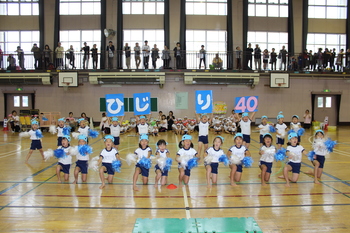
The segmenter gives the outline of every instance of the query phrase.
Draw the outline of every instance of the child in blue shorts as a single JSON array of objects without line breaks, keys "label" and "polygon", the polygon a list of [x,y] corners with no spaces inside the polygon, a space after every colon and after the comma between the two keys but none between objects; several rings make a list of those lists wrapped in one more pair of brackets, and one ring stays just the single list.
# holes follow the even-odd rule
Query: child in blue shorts
[{"label": "child in blue shorts", "polygon": [[[168,158],[170,154],[169,150],[167,150],[166,146],[167,144],[165,140],[162,139],[158,141],[157,144],[158,150],[157,148],[156,155],[157,159],[166,159]],[[155,166],[155,171],[156,175],[155,179],[155,183],[154,187],[157,187],[158,185],[159,180],[161,179],[161,185],[166,185],[167,181],[168,173],[168,171],[162,171],[158,164],[156,165]]]},{"label": "child in blue shorts", "polygon": [[102,184],[99,188],[102,189],[105,187],[105,180],[104,173],[107,173],[108,175],[107,179],[108,183],[112,183],[115,171],[112,166],[112,162],[115,160],[120,160],[118,151],[114,148],[113,142],[114,140],[113,136],[109,135],[108,135],[104,137],[105,148],[101,151],[100,156],[98,163],[99,165],[102,164],[99,170],[99,173]]},{"label": "child in blue shorts", "polygon": [[183,135],[182,140],[179,144],[179,151],[178,151],[176,156],[179,163],[178,167],[179,175],[179,186],[182,187],[184,182],[185,186],[186,185],[188,184],[191,173],[191,169],[187,169],[187,162],[191,159],[195,157],[199,158],[199,156],[196,150],[194,148],[193,150],[192,136],[190,135]]},{"label": "child in blue shorts", "polygon": [[[288,141],[289,139],[288,145],[286,150],[286,154],[289,160],[284,168],[283,175],[284,173],[284,178],[286,181],[286,186],[290,188],[290,182],[297,182],[299,176],[302,158],[302,154],[307,155],[307,153],[305,149],[300,145],[299,145],[297,133],[292,132],[288,136]],[[292,176],[291,178],[287,175],[289,171],[292,171]]]},{"label": "child in blue shorts", "polygon": [[271,170],[273,164],[274,156],[276,152],[276,148],[272,144],[273,138],[272,140],[272,135],[268,133],[267,133],[263,135],[263,145],[261,148],[259,153],[261,156],[259,164],[261,171],[260,178],[261,176],[261,183],[264,187],[266,184],[267,181],[268,183],[272,171]]},{"label": "child in blue shorts", "polygon": [[30,149],[26,157],[25,163],[28,163],[28,161],[34,150],[39,150],[42,156],[43,161],[44,160],[44,156],[42,148],[41,138],[43,137],[40,129],[39,128],[39,122],[35,120],[32,120],[31,122],[31,126],[32,128],[28,133],[30,137],[31,141],[32,140]]},{"label": "child in blue shorts", "polygon": [[61,179],[60,174],[62,171],[64,174],[64,180],[66,183],[69,179],[69,172],[72,161],[72,158],[69,152],[70,146],[69,142],[70,144],[71,137],[67,135],[63,135],[62,138],[62,146],[59,146],[58,149],[63,149],[65,153],[65,156],[61,158],[59,158],[57,167],[56,168],[56,174],[58,179],[58,183],[62,183]]},{"label": "child in blue shorts", "polygon": [[[87,180],[88,168],[89,154],[82,154],[79,152],[79,148],[85,145],[89,147],[90,146],[86,145],[87,141],[87,137],[83,135],[79,135],[78,138],[78,144],[77,148],[78,150],[78,154],[75,156],[77,157],[76,166],[74,171],[74,175],[75,179],[73,183],[74,184],[76,184],[78,180],[78,177],[80,171],[82,175],[82,182],[86,182]],[[90,148],[92,151],[91,147]]]},{"label": "child in blue shorts", "polygon": [[210,117],[210,118],[206,115],[202,115],[201,118],[199,114],[196,114],[197,121],[198,125],[199,132],[198,133],[198,150],[199,158],[201,158],[202,148],[204,144],[204,149],[203,153],[207,150],[208,146],[208,140],[209,128],[212,121],[213,115],[212,113]]},{"label": "child in blue shorts", "polygon": [[223,150],[221,149],[222,143],[223,145],[224,138],[220,136],[216,136],[213,141],[213,146],[207,149],[206,153],[206,157],[204,159],[205,163],[204,163],[206,170],[207,185],[209,189],[211,186],[210,179],[212,183],[213,184],[217,185],[217,178],[219,162],[219,158],[224,154]]},{"label": "child in blue shorts", "polygon": [[144,167],[139,163],[142,158],[144,157],[149,159],[152,153],[152,149],[148,146],[149,139],[147,134],[141,134],[140,136],[139,147],[134,152],[137,158],[137,162],[135,166],[135,171],[133,177],[133,187],[134,191],[138,191],[136,184],[138,177],[141,173],[142,177],[142,180],[144,185],[148,184],[149,169],[148,169]]}]

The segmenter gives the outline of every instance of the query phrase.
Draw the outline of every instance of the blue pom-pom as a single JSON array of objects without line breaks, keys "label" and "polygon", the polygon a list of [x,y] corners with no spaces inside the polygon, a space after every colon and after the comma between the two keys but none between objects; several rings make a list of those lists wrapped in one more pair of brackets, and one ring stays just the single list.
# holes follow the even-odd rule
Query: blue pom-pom
[{"label": "blue pom-pom", "polygon": [[326,143],[324,143],[326,147],[329,152],[333,152],[333,149],[334,147],[337,143],[337,141],[333,141],[329,138],[324,142]]},{"label": "blue pom-pom", "polygon": [[83,156],[86,156],[88,154],[92,154],[92,148],[90,146],[86,145],[79,145],[78,148],[79,153]]},{"label": "blue pom-pom", "polygon": [[166,164],[164,168],[163,167],[163,171],[170,171],[173,160],[171,158],[167,158],[166,160]]},{"label": "blue pom-pom", "polygon": [[197,167],[198,167],[198,159],[199,158],[195,157],[191,159],[190,159],[187,164],[187,169],[191,170],[192,168]]},{"label": "blue pom-pom", "polygon": [[114,171],[120,173],[121,171],[121,166],[122,164],[120,160],[114,160],[112,163],[112,167]]},{"label": "blue pom-pom", "polygon": [[89,136],[92,138],[97,138],[99,136],[99,132],[94,130],[89,129]]},{"label": "blue pom-pom", "polygon": [[58,149],[54,150],[54,155],[57,159],[64,158],[66,155],[65,151],[62,149]]},{"label": "blue pom-pom", "polygon": [[65,126],[67,127],[64,127],[62,131],[63,133],[63,135],[70,135],[71,129],[71,127],[69,126]]},{"label": "blue pom-pom", "polygon": [[292,129],[290,129],[287,134],[290,135],[288,134],[293,133],[296,132]]},{"label": "blue pom-pom", "polygon": [[243,163],[244,167],[251,167],[254,161],[253,160],[251,157],[244,157],[243,161],[242,159],[242,165]]},{"label": "blue pom-pom", "polygon": [[270,124],[269,129],[271,133],[275,133],[276,131],[275,127],[271,125]]},{"label": "blue pom-pom", "polygon": [[151,159],[149,159],[145,157],[144,157],[138,162],[140,166],[146,169],[150,169],[151,167]]},{"label": "blue pom-pom", "polygon": [[300,136],[303,136],[305,132],[305,129],[304,128],[300,128],[297,133],[299,137]]},{"label": "blue pom-pom", "polygon": [[279,149],[276,153],[275,156],[274,155],[276,161],[284,161],[286,157],[286,149],[284,148]]},{"label": "blue pom-pom", "polygon": [[219,162],[225,163],[223,164],[226,166],[228,166],[229,162],[229,160],[225,154],[221,155],[219,158]]},{"label": "blue pom-pom", "polygon": [[317,154],[313,151],[310,151],[307,156],[309,157],[307,158],[311,161],[315,160],[314,159],[314,155]]},{"label": "blue pom-pom", "polygon": [[43,137],[42,132],[40,130],[36,130],[36,137],[40,139],[41,138]]},{"label": "blue pom-pom", "polygon": [[48,121],[49,120],[45,117],[42,117],[43,122],[44,121]]}]

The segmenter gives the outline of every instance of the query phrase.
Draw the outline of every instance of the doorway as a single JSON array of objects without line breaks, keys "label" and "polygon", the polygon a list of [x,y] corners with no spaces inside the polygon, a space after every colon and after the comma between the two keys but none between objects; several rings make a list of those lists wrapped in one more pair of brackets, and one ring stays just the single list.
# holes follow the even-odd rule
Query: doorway
[{"label": "doorway", "polygon": [[328,116],[328,124],[332,126],[336,126],[339,122],[339,117],[340,99],[341,95],[339,94],[330,94],[323,93],[321,94],[312,94],[313,104],[312,119],[316,121],[323,122],[324,122],[326,116],[327,118]]},{"label": "doorway", "polygon": [[14,110],[20,115],[20,110],[29,110],[34,108],[34,93],[4,93],[5,101],[5,112],[6,116],[7,116],[12,113],[13,109]]}]

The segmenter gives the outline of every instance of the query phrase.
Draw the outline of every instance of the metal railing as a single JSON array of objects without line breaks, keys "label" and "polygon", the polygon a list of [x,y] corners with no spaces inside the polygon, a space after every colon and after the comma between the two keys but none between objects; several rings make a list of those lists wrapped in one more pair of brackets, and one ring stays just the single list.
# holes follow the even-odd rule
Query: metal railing
[{"label": "metal railing", "polygon": [[[158,57],[153,60],[151,52],[148,58],[148,69],[212,69],[216,69],[243,70],[282,70],[286,71],[319,70],[332,69],[336,71],[343,71],[344,67],[350,67],[350,54],[344,54],[342,59],[338,60],[337,57],[331,58],[323,57],[319,60],[316,56],[296,55],[291,56],[287,53],[285,59],[277,55],[274,63],[270,55],[264,59],[264,54],[261,54],[261,59],[256,59],[253,54],[244,54],[244,52],[238,53],[235,51],[232,53],[218,53],[208,52],[203,56],[197,52],[189,52],[182,51],[178,56],[174,56],[174,52],[170,51],[170,60],[164,60],[162,52],[159,51]],[[11,56],[15,59],[15,66],[11,67],[9,60],[9,54],[3,54],[2,60],[0,56],[0,68],[4,69],[23,70],[46,70],[50,69],[71,70],[75,69],[79,70],[88,69],[101,69],[101,56],[104,56],[104,69],[127,69],[126,63],[127,59],[124,51],[117,51],[113,54],[113,58],[109,58],[107,52],[97,53],[97,59],[94,59],[91,55],[87,56],[80,52],[75,52],[73,57],[68,53],[62,54],[63,58],[61,60],[58,55],[52,52],[49,57],[42,56],[38,59],[35,59],[33,54],[24,54],[24,58],[22,62],[15,53]],[[135,53],[131,51],[130,58],[130,69],[136,69]],[[141,52],[139,69],[145,69],[145,62],[147,59]],[[223,64],[214,67],[213,60],[217,53]],[[109,67],[109,60],[113,66]],[[96,67],[93,65],[97,62]]]}]

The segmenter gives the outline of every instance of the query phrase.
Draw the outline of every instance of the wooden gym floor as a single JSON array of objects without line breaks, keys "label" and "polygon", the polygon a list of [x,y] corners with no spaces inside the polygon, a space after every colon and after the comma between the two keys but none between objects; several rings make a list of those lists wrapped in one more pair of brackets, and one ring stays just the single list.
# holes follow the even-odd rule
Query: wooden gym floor
[{"label": "wooden gym floor", "polygon": [[[286,188],[283,180],[277,178],[281,173],[283,165],[279,162],[274,162],[270,185],[262,187],[258,178],[259,170],[258,165],[259,155],[258,133],[254,132],[252,136],[253,141],[250,148],[254,162],[253,167],[244,169],[241,183],[236,187],[230,187],[228,177],[230,169],[220,164],[218,185],[207,188],[203,164],[193,169],[188,187],[171,190],[165,187],[153,188],[155,174],[151,168],[149,185],[138,185],[140,191],[136,192],[132,190],[132,178],[135,166],[129,166],[124,162],[121,173],[115,174],[113,183],[100,190],[100,179],[96,172],[89,170],[88,183],[72,185],[74,164],[71,166],[69,183],[58,184],[55,172],[56,160],[42,161],[39,152],[35,151],[27,164],[23,163],[31,141],[27,138],[20,139],[17,133],[0,131],[0,232],[131,232],[136,218],[201,218],[224,217],[254,217],[263,232],[350,232],[350,180],[349,175],[350,151],[350,127],[340,127],[337,132],[329,132],[328,135],[339,142],[333,153],[327,156],[321,185],[313,184],[313,179],[304,173],[312,169],[311,163],[304,156],[299,181]],[[154,151],[156,141],[162,138],[168,141],[168,147],[173,158],[177,151],[177,144],[181,137],[168,132],[161,133],[159,137],[150,137],[150,145]],[[138,137],[131,133],[121,136],[120,154],[122,158],[136,150]],[[56,149],[56,136],[44,132],[43,149]],[[89,141],[94,150],[93,156],[97,156],[104,147],[101,137]],[[169,174],[168,183],[178,185],[178,171],[174,164],[172,170]],[[308,131],[302,138],[302,145],[309,151],[312,132]],[[224,134],[225,140],[223,148],[225,152],[233,143],[232,136]],[[195,147],[197,150],[197,135],[193,135]],[[214,136],[211,134],[209,138],[210,143]],[[73,138],[72,145],[78,145]]]}]

